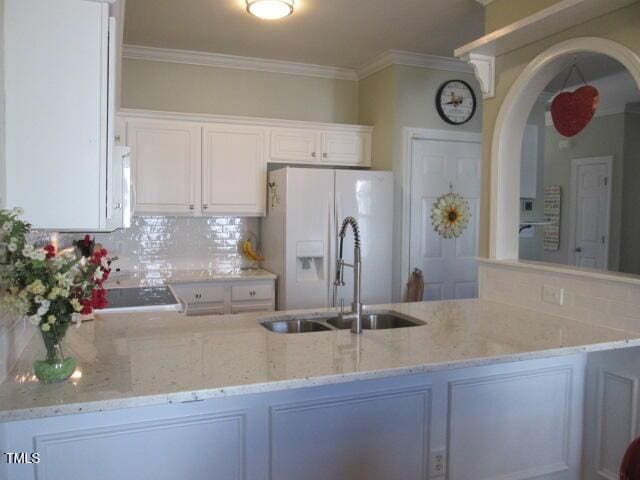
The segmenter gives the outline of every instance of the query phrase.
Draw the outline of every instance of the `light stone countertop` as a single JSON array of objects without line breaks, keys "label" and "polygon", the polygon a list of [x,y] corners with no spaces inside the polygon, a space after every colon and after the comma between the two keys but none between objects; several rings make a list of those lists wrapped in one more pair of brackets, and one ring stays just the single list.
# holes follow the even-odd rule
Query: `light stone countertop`
[{"label": "light stone countertop", "polygon": [[157,286],[162,286],[170,284],[189,283],[196,282],[246,280],[263,280],[276,279],[277,275],[262,269],[252,269],[242,270],[239,269],[230,271],[208,270],[179,270],[136,272],[121,275],[113,274],[111,278],[105,284],[106,288],[123,288]]},{"label": "light stone countertop", "polygon": [[[83,324],[79,329],[71,328],[65,340],[65,350],[77,358],[79,367],[73,379],[63,384],[40,385],[32,374],[32,361],[44,354],[41,338],[35,335],[0,388],[0,422],[149,405],[166,404],[225,396],[264,392],[393,376],[573,354],[581,352],[640,346],[640,335],[591,325],[516,307],[480,300],[402,304],[371,309],[392,310],[425,321],[426,325],[392,330],[366,331],[358,337],[347,330],[296,334],[280,334],[269,332],[258,323],[259,318],[285,317],[293,312],[252,313],[220,316],[186,317],[174,312],[111,314]],[[309,316],[320,316],[330,309],[306,311]]]}]

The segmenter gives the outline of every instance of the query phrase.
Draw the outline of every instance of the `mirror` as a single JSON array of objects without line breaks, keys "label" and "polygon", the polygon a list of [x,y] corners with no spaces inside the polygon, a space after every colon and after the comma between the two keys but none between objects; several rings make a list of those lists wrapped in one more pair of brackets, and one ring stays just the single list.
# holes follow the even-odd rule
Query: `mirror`
[{"label": "mirror", "polygon": [[[520,179],[520,201],[519,256],[521,260],[532,260],[595,269],[640,274],[640,187],[640,91],[632,76],[621,63],[605,55],[585,53],[566,58],[566,67],[545,88],[529,115],[522,144]],[[582,88],[586,83],[597,89],[598,99],[594,103],[593,90]],[[596,102],[595,113],[589,122],[589,110]],[[578,134],[572,133],[584,126]]]}]

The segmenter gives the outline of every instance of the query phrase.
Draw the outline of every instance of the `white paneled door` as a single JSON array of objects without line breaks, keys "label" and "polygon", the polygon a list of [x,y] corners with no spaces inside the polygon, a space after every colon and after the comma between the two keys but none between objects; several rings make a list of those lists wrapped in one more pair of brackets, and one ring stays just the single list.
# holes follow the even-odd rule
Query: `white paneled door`
[{"label": "white paneled door", "polygon": [[[425,283],[424,300],[434,300],[476,297],[478,287],[476,262],[479,221],[481,146],[478,142],[433,140],[413,139],[412,144],[411,166],[410,235],[410,269],[419,268],[423,272]],[[431,218],[431,210],[437,198],[450,191],[450,187],[455,192],[461,194],[470,204],[471,216],[468,226],[459,238],[447,239],[441,237],[434,231]]]},{"label": "white paneled door", "polygon": [[611,180],[612,157],[601,158],[574,159],[572,166],[572,192],[571,207],[570,252],[571,264],[589,268],[608,269],[608,244],[610,216]]}]

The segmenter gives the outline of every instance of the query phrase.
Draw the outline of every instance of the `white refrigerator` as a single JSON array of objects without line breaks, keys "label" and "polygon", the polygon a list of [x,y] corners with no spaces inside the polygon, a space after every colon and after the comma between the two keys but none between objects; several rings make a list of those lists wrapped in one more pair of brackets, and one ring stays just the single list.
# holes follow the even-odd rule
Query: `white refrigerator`
[{"label": "white refrigerator", "polygon": [[[338,288],[335,298],[334,286],[338,231],[343,219],[348,216],[356,218],[360,226],[362,249],[362,303],[366,305],[391,303],[393,200],[393,174],[388,172],[353,170],[342,170],[287,167],[269,172],[268,180],[268,213],[261,223],[261,245],[265,258],[264,267],[277,274],[277,310],[283,310],[338,306],[342,298],[346,307],[351,305],[353,294],[353,271],[345,268],[345,286]],[[348,230],[344,245],[344,260],[351,264],[353,257],[353,232]]]}]

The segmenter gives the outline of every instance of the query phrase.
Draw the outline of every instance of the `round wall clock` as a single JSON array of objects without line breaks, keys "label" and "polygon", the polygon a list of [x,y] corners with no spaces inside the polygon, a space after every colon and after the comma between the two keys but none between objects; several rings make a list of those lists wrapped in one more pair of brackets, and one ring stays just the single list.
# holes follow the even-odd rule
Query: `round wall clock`
[{"label": "round wall clock", "polygon": [[475,93],[469,84],[461,80],[451,80],[444,83],[439,89],[436,98],[436,103],[437,111],[444,121],[452,125],[461,125],[469,121],[475,113],[477,105]]}]

